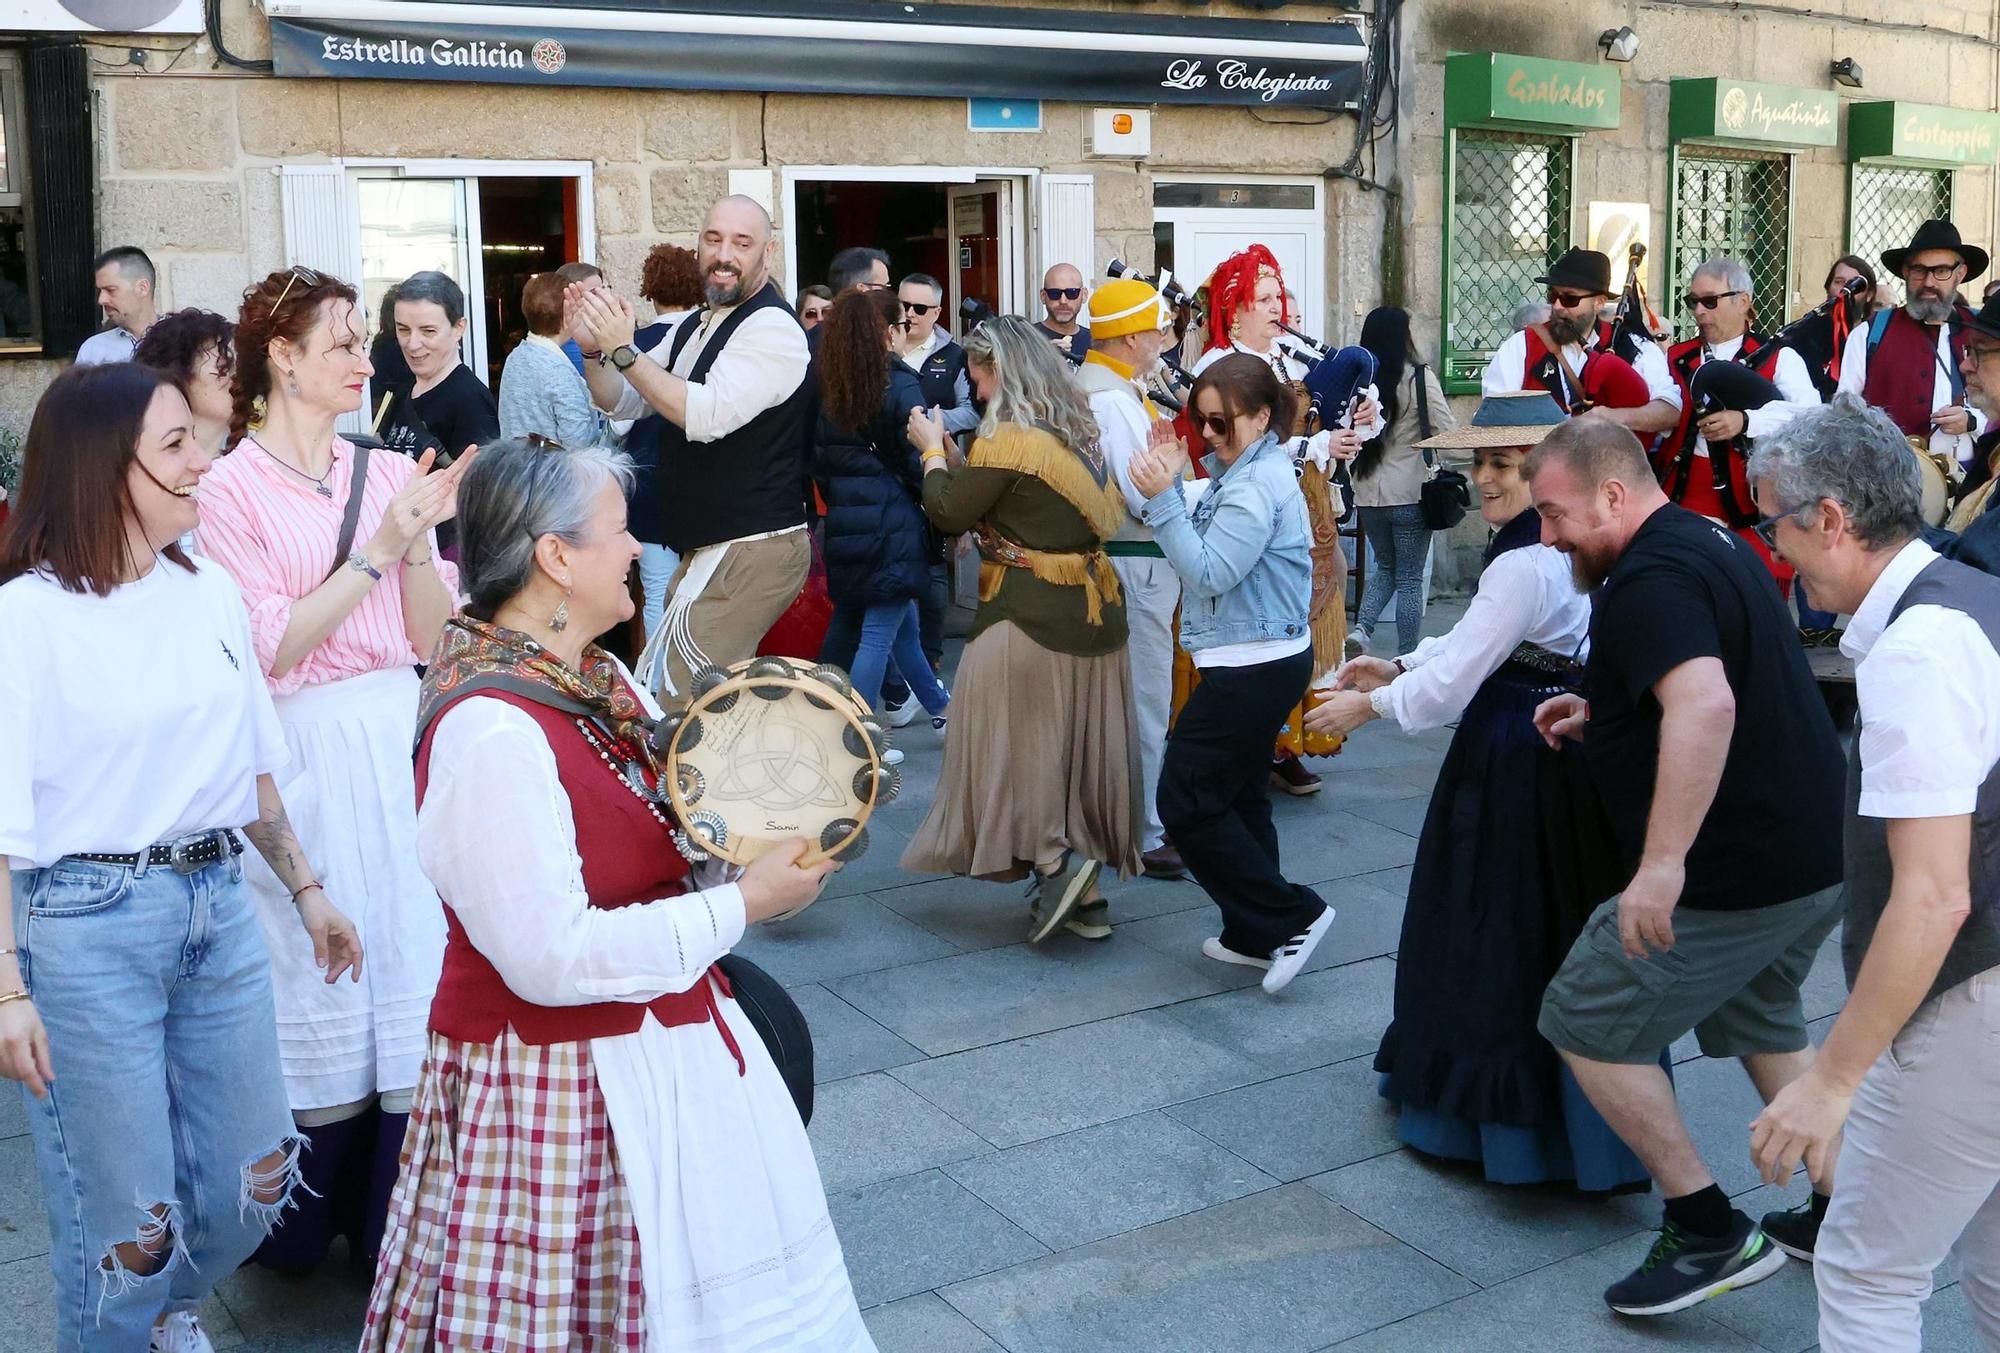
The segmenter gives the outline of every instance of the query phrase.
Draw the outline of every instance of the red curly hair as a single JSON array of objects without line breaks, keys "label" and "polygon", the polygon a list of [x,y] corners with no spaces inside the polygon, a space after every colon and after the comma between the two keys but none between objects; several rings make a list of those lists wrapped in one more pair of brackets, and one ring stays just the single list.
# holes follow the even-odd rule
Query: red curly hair
[{"label": "red curly hair", "polygon": [[1232,325],[1237,316],[1254,302],[1258,282],[1266,273],[1280,281],[1281,321],[1291,325],[1298,318],[1290,311],[1281,270],[1273,253],[1263,244],[1253,244],[1219,264],[1204,285],[1208,298],[1208,326],[1205,350],[1230,347]]},{"label": "red curly hair", "polygon": [[242,440],[252,422],[256,401],[269,395],[272,385],[269,356],[270,344],[279,337],[297,346],[321,324],[323,302],[339,300],[358,305],[357,290],[338,278],[301,266],[275,272],[245,291],[234,334],[235,360],[231,374],[232,416],[228,442],[231,446]]}]

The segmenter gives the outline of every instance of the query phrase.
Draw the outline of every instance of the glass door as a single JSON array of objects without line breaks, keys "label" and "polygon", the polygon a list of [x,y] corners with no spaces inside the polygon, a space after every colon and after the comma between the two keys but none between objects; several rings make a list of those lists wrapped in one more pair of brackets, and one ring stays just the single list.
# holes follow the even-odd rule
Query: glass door
[{"label": "glass door", "polygon": [[[408,178],[389,171],[357,171],[354,186],[361,264],[360,290],[372,337],[385,324],[393,331],[393,316],[383,314],[382,301],[386,289],[417,272],[431,270],[450,276],[465,291],[468,316],[480,316],[484,302],[477,206],[477,180],[468,178]],[[484,325],[471,323],[461,341],[461,360],[485,383]],[[377,401],[371,389],[370,421]]]}]

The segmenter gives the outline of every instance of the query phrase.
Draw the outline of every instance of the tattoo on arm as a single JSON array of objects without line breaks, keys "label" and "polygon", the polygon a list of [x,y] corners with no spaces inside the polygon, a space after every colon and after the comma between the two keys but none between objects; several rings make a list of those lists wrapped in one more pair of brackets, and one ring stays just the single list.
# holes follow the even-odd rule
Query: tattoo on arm
[{"label": "tattoo on arm", "polygon": [[274,872],[290,886],[296,878],[305,874],[300,858],[300,847],[286,811],[281,804],[261,806],[258,820],[244,828],[245,833]]}]

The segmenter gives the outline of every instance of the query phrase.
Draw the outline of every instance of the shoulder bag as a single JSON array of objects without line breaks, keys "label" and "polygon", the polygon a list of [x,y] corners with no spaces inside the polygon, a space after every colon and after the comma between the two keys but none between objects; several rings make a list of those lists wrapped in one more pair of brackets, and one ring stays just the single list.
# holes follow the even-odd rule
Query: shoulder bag
[{"label": "shoulder bag", "polygon": [[[1461,472],[1439,464],[1431,450],[1425,449],[1422,456],[1432,472],[1420,487],[1419,507],[1427,530],[1440,531],[1452,529],[1464,518],[1471,505],[1470,483]],[[1426,367],[1418,364],[1415,368],[1413,396],[1422,440],[1429,440],[1433,433],[1428,407]]]}]

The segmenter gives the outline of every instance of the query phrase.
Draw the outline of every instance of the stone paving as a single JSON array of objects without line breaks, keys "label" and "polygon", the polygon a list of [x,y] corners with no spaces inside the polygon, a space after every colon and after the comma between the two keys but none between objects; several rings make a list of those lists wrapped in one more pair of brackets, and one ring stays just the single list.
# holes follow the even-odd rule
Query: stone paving
[{"label": "stone paving", "polygon": [[[1389,1006],[1401,912],[1427,795],[1449,734],[1409,737],[1378,724],[1364,729],[1326,771],[1321,795],[1277,804],[1286,868],[1337,905],[1340,917],[1309,970],[1277,998],[1198,952],[1215,914],[1194,884],[1133,881],[1112,889],[1116,935],[1100,945],[1063,935],[1030,950],[1021,889],[907,875],[896,864],[936,782],[939,740],[926,728],[906,731],[905,797],[870,824],[875,843],[804,917],[754,935],[741,949],[792,988],[815,1030],[820,1084],[812,1137],[858,1295],[883,1353],[1267,1353],[1661,1349],[1801,1353],[1815,1345],[1813,1288],[1805,1265],[1676,1317],[1628,1323],[1607,1312],[1599,1292],[1643,1255],[1659,1212],[1655,1198],[1583,1199],[1559,1190],[1497,1188],[1398,1148],[1369,1063]],[[204,1315],[218,1347],[273,1353],[353,1348],[367,1281],[338,1260],[309,1281],[244,1271],[224,1279]],[[0,1353],[51,1345],[47,1235],[18,1097],[0,1093]],[[1677,1051],[1680,1098],[1719,1180],[1752,1214],[1803,1200],[1802,1180],[1782,1192],[1758,1185],[1745,1145],[1757,1098],[1739,1068],[1700,1058],[1690,1041]],[[1926,1348],[1970,1351],[1978,1344],[1948,1270],[1927,1310]],[[1807,989],[1819,1037],[1844,996],[1832,940]],[[1440,606],[1427,629],[1456,618]]]}]

